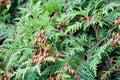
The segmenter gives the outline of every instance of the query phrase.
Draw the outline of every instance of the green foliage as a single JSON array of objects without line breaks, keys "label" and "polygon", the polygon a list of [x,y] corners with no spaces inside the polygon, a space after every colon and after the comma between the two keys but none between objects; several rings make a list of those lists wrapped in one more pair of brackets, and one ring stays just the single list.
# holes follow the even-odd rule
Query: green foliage
[{"label": "green foliage", "polygon": [[[0,73],[4,73],[4,70],[11,68],[13,71],[9,78],[13,80],[46,80],[51,76],[56,77],[56,75],[60,74],[61,80],[73,80],[74,76],[69,73],[64,71],[64,66],[66,65],[70,67],[70,69],[73,69],[77,71],[76,75],[81,79],[79,80],[98,80],[103,79],[109,77],[109,79],[118,80],[119,80],[119,72],[115,72],[111,73],[112,70],[117,69],[120,64],[120,58],[119,49],[120,45],[118,41],[118,43],[115,47],[111,47],[111,43],[110,40],[112,37],[112,33],[115,32],[120,33],[120,30],[119,25],[115,25],[114,23],[114,19],[118,17],[120,15],[119,6],[120,1],[116,2],[110,2],[106,3],[106,1],[102,0],[37,0],[30,0],[26,1],[27,3],[20,5],[25,0],[18,0],[17,4],[19,5],[16,10],[20,9],[18,13],[21,15],[14,20],[16,20],[15,24],[8,24],[6,25],[3,23],[0,24],[0,40],[5,39],[0,46],[0,58],[1,58],[4,65],[4,68],[0,69]],[[33,42],[35,38],[37,32],[40,33],[43,28],[46,32],[45,33],[45,38],[47,41],[46,45],[50,45],[49,57],[45,58],[45,59],[42,63],[38,62],[37,64],[31,64],[30,61],[32,57],[32,52],[34,51],[34,47]],[[108,61],[110,57],[114,57],[114,62],[110,68],[107,68],[107,65],[109,65],[109,61]],[[63,56],[61,57],[60,57],[55,61],[53,57],[52,57],[55,53],[59,53]],[[57,26],[63,21],[65,21],[65,25],[60,29],[57,29]],[[90,17],[92,18],[88,21],[81,20],[81,18],[85,18],[86,17]],[[100,70],[101,70],[105,71],[99,79],[99,74],[98,74]],[[50,19],[54,14],[55,13],[59,14],[55,17],[54,21]],[[2,17],[2,20],[4,20],[4,17]],[[7,15],[4,16],[7,17]]]}]

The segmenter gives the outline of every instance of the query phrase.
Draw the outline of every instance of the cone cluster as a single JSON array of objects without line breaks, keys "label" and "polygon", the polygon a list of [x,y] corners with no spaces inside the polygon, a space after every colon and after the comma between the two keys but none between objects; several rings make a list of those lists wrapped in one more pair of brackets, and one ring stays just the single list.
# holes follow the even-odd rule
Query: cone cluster
[{"label": "cone cluster", "polygon": [[92,17],[90,16],[84,16],[86,17],[81,17],[80,20],[86,22],[90,22],[92,19]]},{"label": "cone cluster", "polygon": [[53,13],[55,14],[51,17],[51,21],[54,21],[58,14],[59,13]]},{"label": "cone cluster", "polygon": [[65,66],[64,67],[64,71],[70,73],[68,74],[75,75],[76,73],[76,71],[75,70],[71,70],[69,67]]},{"label": "cone cluster", "polygon": [[69,68],[70,67],[64,66],[64,71],[74,76],[74,80],[80,80],[80,78],[76,75],[76,71]]},{"label": "cone cluster", "polygon": [[[35,64],[39,62],[41,62],[47,57],[48,57],[49,54],[47,53],[49,50],[49,46],[47,46],[44,48],[41,46],[37,46],[35,50],[34,50],[32,54],[32,58],[30,62],[31,64]],[[44,38],[45,32],[45,30],[41,30],[41,33],[37,33],[37,35],[36,33],[37,39],[36,38],[33,44],[35,45],[39,45],[37,44],[41,43],[45,45],[46,45],[46,39]]]},{"label": "cone cluster", "polygon": [[57,61],[60,55],[61,54],[57,53],[53,55],[54,60]]},{"label": "cone cluster", "polygon": [[61,21],[57,26],[58,31],[59,30],[64,26],[65,26],[66,22],[65,21]]},{"label": "cone cluster", "polygon": [[0,4],[1,3],[6,5],[11,3],[11,1],[9,0],[0,0]]},{"label": "cone cluster", "polygon": [[9,79],[8,79],[7,75],[10,74],[14,73],[13,72],[11,69],[7,69],[4,73],[0,75],[0,79],[3,80],[11,80]]},{"label": "cone cluster", "polygon": [[120,24],[120,17],[116,18],[115,17],[114,23],[115,25]]},{"label": "cone cluster", "polygon": [[119,40],[120,40],[120,34],[118,33],[114,33],[112,34],[113,38],[110,39],[110,45],[113,47],[117,45]]},{"label": "cone cluster", "polygon": [[8,80],[7,75],[8,74],[4,73],[0,76],[1,80]]},{"label": "cone cluster", "polygon": [[55,77],[51,76],[48,78],[46,79],[49,80],[61,80],[60,74],[59,74]]},{"label": "cone cluster", "polygon": [[74,77],[74,80],[80,80],[80,79],[76,74]]}]

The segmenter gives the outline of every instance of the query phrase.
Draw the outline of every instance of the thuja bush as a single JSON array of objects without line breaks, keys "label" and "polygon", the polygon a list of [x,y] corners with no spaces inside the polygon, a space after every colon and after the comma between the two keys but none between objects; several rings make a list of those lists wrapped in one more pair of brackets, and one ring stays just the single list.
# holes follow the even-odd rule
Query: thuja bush
[{"label": "thuja bush", "polygon": [[24,0],[0,0],[0,46],[4,40],[8,38],[14,37],[15,30],[17,26],[16,27],[15,20],[16,22],[15,18],[20,17],[18,16],[23,15],[19,13],[18,6],[20,6],[24,4],[25,4],[26,1]]},{"label": "thuja bush", "polygon": [[19,7],[21,17],[16,18],[17,22],[16,23],[17,26],[15,30],[14,34],[12,38],[5,39],[5,40],[0,47],[0,74],[1,74],[0,78],[3,80],[8,80],[6,79],[13,80],[119,80],[120,78],[119,74],[120,74],[120,46],[120,9],[120,1],[116,2],[109,1],[105,0],[38,0],[28,0],[27,3]]}]

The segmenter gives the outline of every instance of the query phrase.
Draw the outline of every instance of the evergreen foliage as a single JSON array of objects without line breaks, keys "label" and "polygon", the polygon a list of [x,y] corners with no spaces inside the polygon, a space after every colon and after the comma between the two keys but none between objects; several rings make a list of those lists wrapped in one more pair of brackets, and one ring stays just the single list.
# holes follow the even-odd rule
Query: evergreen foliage
[{"label": "evergreen foliage", "polygon": [[[10,80],[53,80],[54,77],[57,80],[119,80],[120,68],[120,30],[120,1],[102,0],[18,0],[17,5],[20,5],[15,9],[19,11],[18,12],[19,16],[14,19],[14,23],[8,21],[7,26],[3,18],[5,17],[2,17],[0,25],[0,39],[2,42],[0,46],[0,70],[1,78],[5,73]],[[39,54],[38,47],[41,47],[45,50],[46,46],[49,46],[47,51],[48,56],[40,62],[35,63],[37,64],[32,64],[31,61],[34,51],[37,50],[36,55]],[[42,34],[42,30],[46,30],[45,31],[44,37],[46,41],[44,45],[41,41],[41,43],[35,43],[36,37],[38,33]],[[1,63],[3,64],[1,68]]]}]

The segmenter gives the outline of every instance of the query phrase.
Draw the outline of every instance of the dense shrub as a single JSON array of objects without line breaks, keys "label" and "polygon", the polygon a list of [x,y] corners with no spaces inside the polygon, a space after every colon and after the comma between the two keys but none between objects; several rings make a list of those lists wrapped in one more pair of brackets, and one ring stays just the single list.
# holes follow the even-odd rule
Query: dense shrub
[{"label": "dense shrub", "polygon": [[[6,24],[6,20],[9,18],[2,19],[0,20],[4,22],[0,25],[2,29],[0,33],[2,34],[0,40],[1,38],[0,53],[0,68],[1,79],[4,80],[8,79],[13,80],[71,80],[120,80],[119,74],[120,68],[120,33],[120,5],[120,1],[102,0],[17,0],[21,3],[19,5],[17,2],[16,9],[12,8],[9,10],[11,11],[15,10],[18,15],[13,18],[9,19]],[[9,30],[11,32],[6,32],[5,29]],[[12,23],[10,19],[14,20]],[[10,25],[8,28],[8,24]]]}]

